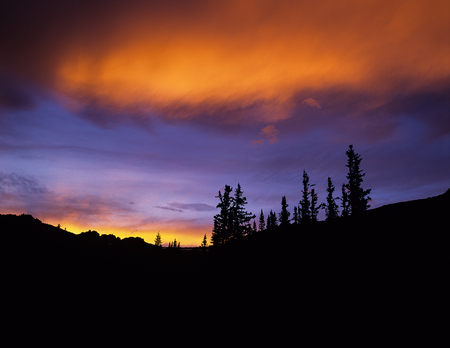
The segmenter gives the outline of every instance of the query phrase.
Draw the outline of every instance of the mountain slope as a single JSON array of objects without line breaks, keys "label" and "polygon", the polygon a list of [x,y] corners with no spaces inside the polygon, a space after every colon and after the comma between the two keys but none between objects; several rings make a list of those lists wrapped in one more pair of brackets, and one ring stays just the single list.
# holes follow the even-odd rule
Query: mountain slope
[{"label": "mountain slope", "polygon": [[[94,232],[76,235],[43,223],[30,216],[16,216],[0,215],[1,252],[5,259],[3,279],[10,303],[14,303],[12,316],[26,312],[26,324],[37,327],[43,312],[58,329],[72,325],[79,318],[83,318],[84,325],[108,330],[124,320],[133,322],[133,334],[140,338],[149,334],[187,341],[207,340],[214,343],[218,340],[252,344],[268,342],[281,345],[311,338],[316,342],[366,343],[371,342],[405,342],[406,338],[425,342],[436,335],[429,335],[429,323],[436,329],[440,324],[432,321],[443,297],[443,281],[446,277],[446,245],[443,241],[448,229],[449,191],[442,195],[426,199],[389,205],[368,211],[359,217],[261,232],[205,252],[160,249],[136,239],[118,239],[113,236],[100,236]],[[95,336],[99,331],[85,333]]]}]

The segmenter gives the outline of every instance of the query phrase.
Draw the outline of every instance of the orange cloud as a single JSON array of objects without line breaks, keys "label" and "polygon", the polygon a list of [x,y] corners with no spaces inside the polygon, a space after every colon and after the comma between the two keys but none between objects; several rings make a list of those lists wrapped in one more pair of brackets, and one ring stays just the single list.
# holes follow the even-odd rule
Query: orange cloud
[{"label": "orange cloud", "polygon": [[[57,36],[47,23],[37,23],[33,38],[37,43],[20,50],[30,39],[3,37],[2,62],[23,71],[32,70],[60,92],[78,101],[81,106],[95,103],[107,108],[148,111],[155,111],[167,118],[192,118],[200,114],[211,117],[224,107],[238,110],[263,104],[255,113],[243,116],[266,122],[273,122],[290,117],[290,100],[300,91],[310,91],[344,85],[347,89],[369,91],[383,99],[401,87],[413,90],[433,81],[450,76],[450,49],[448,28],[450,5],[448,1],[372,1],[320,2],[267,0],[263,1],[199,1],[189,7],[182,1],[169,1],[165,3],[134,1],[106,6],[103,17],[90,15],[92,6],[87,3],[76,9],[59,7],[68,12],[63,16],[55,12],[46,16],[60,31]],[[242,116],[233,114],[232,122],[242,121]],[[83,15],[84,21],[78,21],[77,13]]]},{"label": "orange cloud", "polygon": [[263,135],[267,139],[270,144],[272,144],[278,141],[278,136],[279,130],[278,130],[272,125],[268,125],[261,130],[261,135]]},{"label": "orange cloud", "polygon": [[262,139],[258,140],[252,141],[252,145],[261,146],[263,145],[263,140]]},{"label": "orange cloud", "polygon": [[307,106],[314,107],[318,107],[316,108],[321,109],[321,107],[320,103],[316,100],[312,98],[308,98],[303,100],[302,105]]}]

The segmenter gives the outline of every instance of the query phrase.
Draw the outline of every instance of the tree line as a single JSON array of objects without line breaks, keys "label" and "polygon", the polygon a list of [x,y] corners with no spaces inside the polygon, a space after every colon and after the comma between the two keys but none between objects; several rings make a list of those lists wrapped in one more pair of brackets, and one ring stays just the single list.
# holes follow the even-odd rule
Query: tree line
[{"label": "tree line", "polygon": [[[325,209],[326,220],[332,220],[340,217],[355,216],[365,211],[370,207],[369,203],[371,189],[362,189],[362,183],[365,175],[359,166],[363,158],[354,151],[352,144],[346,152],[348,172],[346,176],[348,182],[341,184],[341,197],[334,197],[335,188],[329,176],[327,180],[327,193],[326,202],[318,204],[318,195],[314,188],[315,184],[311,184],[308,174],[303,169],[302,194],[299,204],[294,206],[292,219],[289,211],[286,196],[281,197],[281,211],[277,214],[271,210],[268,215],[266,220],[262,208],[259,217],[259,231],[270,229],[280,226],[284,227],[293,224],[299,225],[312,223],[317,221],[320,209]],[[245,210],[247,200],[239,183],[232,196],[232,189],[229,185],[225,185],[223,192],[219,191],[216,197],[220,200],[216,208],[220,209],[219,213],[214,216],[214,225],[211,238],[212,245],[223,244],[229,241],[258,231],[256,226],[255,215]],[[338,200],[340,200],[341,211],[339,212]]]},{"label": "tree line", "polygon": [[[163,244],[162,239],[160,232],[158,232],[156,236],[154,241],[154,245],[158,247],[162,247]],[[174,241],[169,241],[168,246],[168,248],[179,248],[181,247],[181,243],[174,238]],[[200,245],[200,247],[205,248],[208,246],[208,243],[206,234],[205,234]]]}]

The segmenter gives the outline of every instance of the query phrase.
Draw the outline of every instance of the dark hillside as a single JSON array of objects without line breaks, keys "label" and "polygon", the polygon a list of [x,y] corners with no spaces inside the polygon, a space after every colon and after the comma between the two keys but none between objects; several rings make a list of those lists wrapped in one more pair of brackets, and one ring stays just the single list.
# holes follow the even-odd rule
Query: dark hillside
[{"label": "dark hillside", "polygon": [[205,251],[197,250],[188,251],[158,248],[138,238],[119,239],[111,235],[100,235],[96,232],[88,232],[77,235],[43,223],[28,215],[0,215],[1,250],[5,260],[3,276],[11,303],[17,308],[12,315],[29,324],[38,322],[43,312],[58,319],[52,324],[70,329],[70,323],[81,316],[85,325],[110,330],[116,323],[132,322],[136,337],[154,334],[173,339],[214,341],[236,340],[250,344],[268,342],[278,344],[314,338],[316,343],[328,341],[360,344],[370,342],[404,342],[406,336],[419,341],[425,339],[424,329],[439,310],[443,284],[447,274],[444,236],[448,230],[449,192],[432,198],[394,204],[367,211],[359,217],[265,231]]},{"label": "dark hillside", "polygon": [[[443,325],[432,320],[440,311],[445,276],[448,272],[446,235],[448,230],[448,212],[450,208],[450,190],[443,195],[419,200],[394,204],[367,211],[357,218],[340,219],[329,222],[321,222],[258,233],[218,248],[217,253],[224,273],[249,292],[263,294],[277,301],[264,301],[272,309],[278,318],[287,318],[288,314],[299,315],[300,325],[291,330],[302,328],[318,334],[318,340],[334,335],[358,342],[382,342],[396,336],[399,342],[407,338],[426,341],[431,338],[425,334],[429,329],[436,330]],[[316,333],[317,326],[310,323],[322,323],[328,334]],[[292,324],[281,319],[282,326]],[[258,307],[258,301],[248,301]]]}]

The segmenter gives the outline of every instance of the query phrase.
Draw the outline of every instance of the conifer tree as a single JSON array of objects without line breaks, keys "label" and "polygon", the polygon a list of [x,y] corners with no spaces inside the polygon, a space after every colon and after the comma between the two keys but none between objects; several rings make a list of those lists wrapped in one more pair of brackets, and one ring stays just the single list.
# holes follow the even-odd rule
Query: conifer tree
[{"label": "conifer tree", "polygon": [[[323,204],[322,203],[318,205],[318,195],[314,188],[312,188],[310,193],[311,197],[310,210],[310,214],[311,220],[312,222],[316,222],[319,211],[323,206]],[[310,185],[313,186],[315,185]]]},{"label": "conifer tree", "polygon": [[250,212],[245,211],[245,205],[248,203],[246,197],[243,196],[243,192],[239,183],[238,184],[234,196],[232,210],[233,208],[233,217],[232,215],[233,222],[233,226],[232,237],[237,238],[247,234],[251,231],[250,221],[256,217],[255,215]]},{"label": "conifer tree", "polygon": [[348,195],[347,189],[345,184],[342,185],[341,195],[342,193],[341,204],[342,209],[341,214],[342,217],[346,217],[350,215],[350,211]]},{"label": "conifer tree", "polygon": [[207,247],[208,243],[206,234],[205,233],[202,241],[200,247],[205,248]]},{"label": "conifer tree", "polygon": [[299,224],[300,222],[300,215],[299,211],[300,211],[299,207],[295,206],[294,207],[293,220],[291,221],[295,224]]},{"label": "conifer tree", "polygon": [[154,241],[155,245],[156,246],[161,247],[162,245],[162,241],[161,236],[159,230],[156,236]]},{"label": "conifer tree", "polygon": [[311,221],[310,200],[310,189],[311,185],[309,183],[309,178],[305,170],[303,170],[303,183],[302,198],[300,202],[299,201],[300,207],[300,222],[303,223],[307,223]]},{"label": "conifer tree", "polygon": [[176,238],[175,237],[173,242],[169,242],[168,247],[171,248],[180,248],[180,242],[177,242]]},{"label": "conifer tree", "polygon": [[214,216],[214,226],[211,238],[211,241],[213,245],[226,243],[231,237],[233,220],[232,217],[232,197],[229,196],[232,191],[232,189],[229,185],[225,185],[223,196],[219,190],[217,198],[219,198],[219,202],[215,208],[220,208],[220,213]]},{"label": "conifer tree", "polygon": [[263,209],[261,209],[261,211],[259,219],[259,231],[262,231],[266,229],[265,223],[264,212],[263,214]]},{"label": "conifer tree", "polygon": [[220,213],[214,216],[214,226],[211,238],[212,244],[222,244],[232,239],[238,238],[251,232],[252,228],[249,222],[257,216],[244,210],[248,200],[244,196],[240,184],[238,184],[234,197],[230,195],[233,189],[229,185],[225,185],[223,196],[220,190],[216,198],[219,198],[219,202],[216,208],[220,208]]},{"label": "conifer tree", "polygon": [[348,160],[346,167],[348,168],[348,172],[347,176],[348,182],[346,185],[346,188],[348,192],[348,198],[350,209],[351,215],[357,215],[367,210],[370,206],[367,202],[371,199],[369,196],[371,189],[364,190],[361,185],[363,181],[363,178],[365,175],[360,168],[360,164],[362,160],[361,156],[353,150],[353,145],[350,145],[346,153]]},{"label": "conifer tree", "polygon": [[252,233],[256,233],[257,231],[257,229],[256,220],[253,220],[252,229]]},{"label": "conifer tree", "polygon": [[282,196],[281,206],[282,208],[280,213],[279,214],[279,218],[280,226],[282,226],[284,227],[290,224],[289,221],[290,213],[287,209],[288,206],[286,196]]},{"label": "conifer tree", "polygon": [[276,213],[275,212],[271,212],[272,226],[274,227],[278,227],[278,220],[276,216]]},{"label": "conifer tree", "polygon": [[325,206],[325,210],[326,220],[330,220],[334,219],[338,217],[338,206],[335,201],[338,198],[334,198],[333,195],[335,188],[330,177],[328,177],[327,186],[327,202]]},{"label": "conifer tree", "polygon": [[275,213],[271,210],[269,213],[267,220],[267,229],[272,229],[276,227],[277,227],[277,218]]}]

